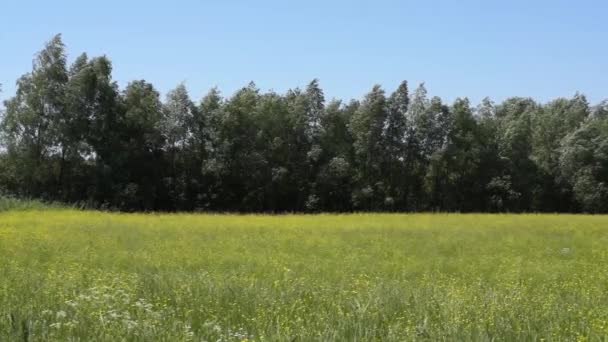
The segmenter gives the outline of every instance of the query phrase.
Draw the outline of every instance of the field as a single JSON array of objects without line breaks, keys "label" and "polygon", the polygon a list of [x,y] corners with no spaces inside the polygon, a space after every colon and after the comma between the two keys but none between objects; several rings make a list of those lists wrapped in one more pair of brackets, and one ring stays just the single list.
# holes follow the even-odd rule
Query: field
[{"label": "field", "polygon": [[265,216],[261,215],[115,214],[54,208],[48,210],[28,209],[0,211],[0,340],[202,341],[303,341],[316,340],[381,341],[426,340],[608,340],[608,216],[560,215],[382,214]]}]

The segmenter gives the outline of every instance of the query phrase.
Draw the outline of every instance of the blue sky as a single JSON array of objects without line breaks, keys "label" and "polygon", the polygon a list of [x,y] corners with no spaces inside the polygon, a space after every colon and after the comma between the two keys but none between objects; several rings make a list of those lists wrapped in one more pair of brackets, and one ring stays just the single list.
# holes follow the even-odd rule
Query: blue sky
[{"label": "blue sky", "polygon": [[608,0],[423,1],[356,0],[258,1],[235,0],[197,1],[48,1],[4,0],[0,6],[0,81],[3,85],[1,100],[13,95],[15,79],[29,70],[35,53],[56,33],[62,33],[70,61],[83,51],[91,56],[107,54],[114,63],[114,78],[123,88],[129,80],[144,79],[153,83],[162,94],[184,81],[196,101],[212,86],[218,86],[226,96],[253,80],[263,90],[272,89],[281,92],[319,78],[327,97],[361,98],[376,82],[391,92],[403,78],[413,87],[424,80],[431,95],[438,95],[450,102],[458,96],[467,96],[476,103],[486,96],[498,101],[510,96],[531,96],[541,101],[582,92],[594,103],[608,97]]}]

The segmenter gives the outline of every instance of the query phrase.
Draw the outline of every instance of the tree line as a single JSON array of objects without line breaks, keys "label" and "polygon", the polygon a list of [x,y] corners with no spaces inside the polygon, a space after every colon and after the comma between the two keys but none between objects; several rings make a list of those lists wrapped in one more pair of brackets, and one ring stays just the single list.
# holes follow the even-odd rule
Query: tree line
[{"label": "tree line", "polygon": [[225,99],[214,87],[198,103],[193,101],[182,83],[168,93],[164,102],[153,85],[143,80],[130,82],[123,91],[112,78],[112,64],[106,56],[90,58],[84,53],[68,66],[64,44],[58,34],[36,55],[32,70],[17,81],[16,94],[5,102],[0,124],[0,192],[17,196],[82,204],[88,207],[134,211],[144,210],[181,211],[193,210],[271,212],[300,211],[469,211],[608,212],[608,101],[592,107],[581,93],[542,104],[530,98],[514,97],[497,104],[487,98],[475,107],[464,97],[446,105],[440,97],[430,97],[423,83],[411,92],[405,80],[389,95],[377,84],[360,101],[327,100],[316,79],[302,89],[292,89],[283,94],[261,91],[252,82]]}]

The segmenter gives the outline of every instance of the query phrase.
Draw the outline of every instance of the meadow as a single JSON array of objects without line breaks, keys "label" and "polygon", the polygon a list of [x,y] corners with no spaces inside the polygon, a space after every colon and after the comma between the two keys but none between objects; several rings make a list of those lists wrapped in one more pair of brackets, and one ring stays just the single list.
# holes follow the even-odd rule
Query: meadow
[{"label": "meadow", "polygon": [[453,214],[245,215],[178,214],[122,214],[55,208],[29,207],[0,211],[0,341],[153,341],[283,341],[526,340],[608,340],[608,216],[562,215]]}]

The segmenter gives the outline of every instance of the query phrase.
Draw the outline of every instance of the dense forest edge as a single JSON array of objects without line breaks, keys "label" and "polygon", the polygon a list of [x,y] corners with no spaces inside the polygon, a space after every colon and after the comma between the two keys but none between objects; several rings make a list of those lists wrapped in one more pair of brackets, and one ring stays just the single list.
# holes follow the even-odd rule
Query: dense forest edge
[{"label": "dense forest edge", "polygon": [[83,53],[69,66],[61,35],[54,36],[34,58],[32,70],[17,80],[16,94],[5,102],[0,117],[0,196],[4,204],[22,197],[64,203],[80,207],[128,211],[336,212],[365,211],[554,212],[608,213],[608,100],[592,106],[581,93],[543,103],[524,97],[513,97],[496,104],[488,98],[473,106],[467,98],[458,98],[450,105],[428,94],[423,83],[411,92],[405,80],[389,95],[377,84],[360,100],[327,100],[316,78],[303,89],[291,89],[283,94],[260,91],[253,82],[226,98],[215,87],[195,103],[182,83],[167,94],[164,102],[153,85],[143,80],[132,81],[122,91],[112,77],[112,64],[106,56],[92,58]]}]

